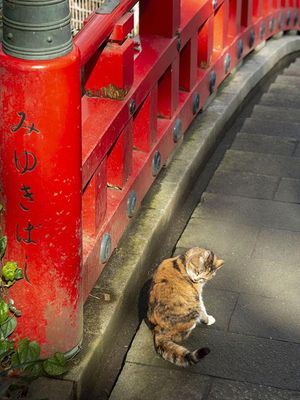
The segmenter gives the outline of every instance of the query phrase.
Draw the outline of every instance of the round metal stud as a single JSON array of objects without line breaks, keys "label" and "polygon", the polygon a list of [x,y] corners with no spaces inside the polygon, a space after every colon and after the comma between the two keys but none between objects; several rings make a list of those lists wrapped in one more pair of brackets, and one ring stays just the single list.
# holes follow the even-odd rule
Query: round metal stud
[{"label": "round metal stud", "polygon": [[133,115],[135,111],[136,107],[136,103],[135,103],[134,99],[131,99],[129,103],[129,110],[131,115]]},{"label": "round metal stud", "polygon": [[52,36],[48,36],[47,38],[47,42],[50,43],[52,43],[53,39],[53,37]]},{"label": "round metal stud", "polygon": [[294,25],[296,26],[297,25],[299,20],[299,16],[298,13],[295,13],[294,18]]},{"label": "round metal stud", "polygon": [[231,62],[231,57],[229,53],[227,53],[225,57],[224,62],[225,73],[226,75],[229,71]]},{"label": "round metal stud", "polygon": [[175,122],[175,124],[173,130],[173,140],[175,143],[179,140],[181,136],[182,122],[180,118],[177,118]]},{"label": "round metal stud", "polygon": [[212,0],[213,9],[216,9],[218,5],[218,1],[216,0]]},{"label": "round metal stud", "polygon": [[240,59],[243,53],[243,43],[242,39],[239,39],[239,40],[237,44],[237,55],[238,59]]},{"label": "round metal stud", "polygon": [[130,191],[128,196],[127,205],[127,213],[128,217],[132,217],[134,213],[136,207],[137,199],[136,192],[134,191]]},{"label": "round metal stud", "polygon": [[266,27],[265,22],[262,22],[261,26],[260,27],[260,39],[263,39],[265,35]]},{"label": "round metal stud", "polygon": [[192,111],[194,115],[196,114],[199,108],[200,104],[200,97],[199,93],[195,93],[193,98],[192,107]]},{"label": "round metal stud", "polygon": [[107,233],[106,232],[103,236],[101,243],[100,250],[100,259],[101,263],[106,263],[108,260],[110,256],[111,252],[111,236]]},{"label": "round metal stud", "polygon": [[291,13],[288,9],[286,16],[286,25],[289,26],[291,21]]},{"label": "round metal stud", "polygon": [[269,28],[270,32],[273,32],[275,27],[275,21],[274,17],[272,17],[269,22]]},{"label": "round metal stud", "polygon": [[13,38],[13,32],[12,34],[11,32],[7,34],[7,38],[10,40],[14,39]]},{"label": "round metal stud", "polygon": [[216,73],[213,69],[210,73],[210,77],[209,88],[211,94],[212,94],[215,88],[216,80]]},{"label": "round metal stud", "polygon": [[283,14],[281,13],[278,18],[278,28],[281,30],[283,26]]},{"label": "round metal stud", "polygon": [[252,48],[254,44],[255,40],[255,31],[253,30],[251,30],[249,36],[249,48]]},{"label": "round metal stud", "polygon": [[161,156],[159,151],[156,151],[153,158],[152,163],[152,175],[155,177],[159,173],[161,165]]}]

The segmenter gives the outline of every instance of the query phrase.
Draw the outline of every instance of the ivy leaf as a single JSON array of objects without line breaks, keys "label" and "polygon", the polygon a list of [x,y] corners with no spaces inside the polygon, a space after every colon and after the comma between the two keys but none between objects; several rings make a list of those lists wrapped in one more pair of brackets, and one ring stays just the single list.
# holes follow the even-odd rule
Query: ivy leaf
[{"label": "ivy leaf", "polygon": [[11,361],[11,365],[13,368],[18,366],[20,365],[20,361],[19,358],[18,353],[15,352],[12,356]]},{"label": "ivy leaf", "polygon": [[0,238],[0,258],[1,260],[4,256],[6,250],[7,244],[7,238],[8,237],[4,236]]},{"label": "ivy leaf", "polygon": [[23,278],[23,272],[21,268],[17,268],[15,271],[14,275],[14,279],[18,280]]},{"label": "ivy leaf", "polygon": [[8,319],[9,313],[9,306],[4,300],[0,300],[0,325],[5,321]]},{"label": "ivy leaf", "polygon": [[12,281],[15,279],[15,272],[17,271],[18,267],[17,263],[12,261],[7,261],[9,262],[6,262],[2,269],[2,276],[7,282]]},{"label": "ivy leaf", "polygon": [[7,355],[12,351],[14,350],[14,343],[12,341],[6,340],[0,340],[0,360]]},{"label": "ivy leaf", "polygon": [[63,354],[58,352],[57,351],[54,355],[43,362],[43,368],[47,375],[52,376],[58,376],[64,374],[67,370],[66,364],[66,360]]},{"label": "ivy leaf", "polygon": [[43,367],[41,362],[39,361],[35,362],[34,362],[26,367],[25,370],[25,371],[29,373],[31,378],[38,377],[42,375],[43,373]]},{"label": "ivy leaf", "polygon": [[17,325],[17,321],[15,317],[11,317],[1,324],[0,325],[0,340],[3,340],[7,338],[15,329]]},{"label": "ivy leaf", "polygon": [[19,358],[20,364],[24,364],[30,362],[38,360],[40,356],[40,348],[39,344],[35,341],[31,341],[27,338],[24,338],[19,341],[17,349],[17,353]]}]

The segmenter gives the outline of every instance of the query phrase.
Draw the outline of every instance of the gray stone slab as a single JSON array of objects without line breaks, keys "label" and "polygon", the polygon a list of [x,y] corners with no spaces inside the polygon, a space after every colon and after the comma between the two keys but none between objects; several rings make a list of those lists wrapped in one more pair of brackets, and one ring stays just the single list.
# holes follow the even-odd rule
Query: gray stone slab
[{"label": "gray stone slab", "polygon": [[284,178],[282,178],[279,185],[278,189],[275,194],[274,199],[280,201],[294,203],[300,203],[300,180],[296,179]]},{"label": "gray stone slab", "polygon": [[265,175],[270,175],[280,177],[300,178],[300,158],[294,157],[284,156],[269,154],[264,154],[235,150],[227,150],[223,159],[219,167],[220,170],[225,171],[232,171],[249,172],[257,174],[263,173]]},{"label": "gray stone slab", "polygon": [[283,74],[285,76],[293,76],[300,77],[300,67],[297,65],[295,65],[291,64],[288,68],[284,69]]},{"label": "gray stone slab", "polygon": [[242,133],[238,133],[232,145],[232,149],[238,150],[255,152],[262,153],[274,154],[283,155],[292,155],[298,143],[297,139],[289,138],[272,136],[260,134],[251,134],[240,132]]},{"label": "gray stone slab", "polygon": [[171,369],[170,370],[135,364],[127,362],[124,367],[121,376],[109,398],[111,400],[154,400],[195,399],[200,400],[204,399],[211,382],[211,378],[204,376],[199,376],[198,374],[188,373],[186,370],[178,371]]},{"label": "gray stone slab", "polygon": [[[252,116],[258,119],[269,119],[275,121],[280,121],[293,122],[300,123],[300,114],[299,110],[290,108],[280,107],[276,106],[276,107],[271,106],[259,105],[255,105],[253,111]],[[299,89],[300,91],[300,86]]]},{"label": "gray stone slab", "polygon": [[211,390],[207,399],[208,400],[300,400],[300,392],[291,391],[287,390],[283,390],[268,386],[262,385],[257,385],[243,382],[239,382],[226,380],[214,379]]},{"label": "gray stone slab", "polygon": [[298,145],[294,154],[294,156],[299,157],[300,157],[300,145],[298,142]]},{"label": "gray stone slab", "polygon": [[281,84],[290,85],[294,87],[300,87],[300,77],[294,76],[282,75],[278,75],[280,76],[277,76],[274,82],[277,83]]},{"label": "gray stone slab", "polygon": [[[200,326],[195,328],[190,337],[185,343],[186,347],[192,350],[200,347],[210,347],[211,353],[196,365],[190,368],[191,372],[208,375],[216,376],[221,378],[246,381],[253,383],[275,386],[283,389],[300,390],[300,345],[298,344],[260,338],[233,333],[215,330],[210,326]],[[129,352],[127,357],[127,361],[165,368],[169,369],[173,368],[179,371],[179,368],[161,359],[155,352],[151,333],[144,323],[142,324]]]},{"label": "gray stone slab", "polygon": [[294,296],[290,298],[270,298],[262,296],[245,294],[241,294],[239,298],[231,319],[229,330],[233,332],[280,340],[300,343],[300,310],[299,299]]},{"label": "gray stone slab", "polygon": [[255,198],[272,199],[275,191],[278,186],[279,177],[261,175],[245,172],[224,172],[220,170],[217,170],[209,184],[206,190],[207,192],[228,194]]},{"label": "gray stone slab", "polygon": [[[299,92],[298,95],[294,95],[286,92],[288,92],[289,91],[285,90],[286,91],[280,94],[276,93],[277,94],[271,93],[265,93],[261,98],[259,103],[262,105],[287,108],[295,109],[299,109],[300,103]],[[298,89],[300,93],[300,89],[298,88]]]},{"label": "gray stone slab", "polygon": [[[300,98],[299,88],[297,87],[292,86],[294,85],[287,85],[283,83],[272,83],[269,88],[268,92],[277,94],[278,96],[282,96],[283,92],[284,94],[285,95],[288,91],[288,93],[298,97]],[[288,86],[288,90],[287,91],[287,86]]]},{"label": "gray stone slab", "polygon": [[[258,235],[256,244],[255,249],[251,257],[256,260],[267,260],[271,262],[276,263],[283,265],[283,264],[294,266],[299,264],[300,256],[300,232],[292,232],[284,230],[270,229],[262,229]],[[297,271],[295,268],[295,274]]]},{"label": "gray stone slab", "polygon": [[300,205],[296,204],[284,203],[261,199],[253,199],[234,196],[205,193],[202,198],[201,202],[193,214],[194,218],[214,219],[220,221],[234,221],[238,224],[252,225],[296,231],[300,231]]},{"label": "gray stone slab", "polygon": [[212,328],[220,330],[227,331],[229,327],[229,322],[238,299],[238,293],[236,292],[227,291],[213,288],[210,284],[206,284],[203,290],[203,298],[208,314],[213,315],[216,321]]},{"label": "gray stone slab", "polygon": [[252,134],[261,134],[265,135],[272,136],[288,137],[298,139],[300,138],[300,123],[291,123],[287,121],[277,121],[257,119],[254,115],[250,118],[246,119],[242,128],[241,131]]},{"label": "gray stone slab", "polygon": [[216,219],[192,218],[189,222],[186,228],[177,244],[177,247],[184,248],[188,248],[198,246],[213,250],[219,257],[224,258],[228,256],[240,255],[242,257],[246,257],[251,255],[254,249],[257,237],[259,232],[259,228],[255,226],[239,224],[233,219],[229,220],[225,223]]},{"label": "gray stone slab", "polygon": [[295,264],[291,264],[281,260],[273,261],[267,258],[259,259],[255,259],[236,256],[227,256],[225,259],[225,264],[215,277],[209,284],[211,288],[219,289],[268,297],[272,298],[291,299],[299,299],[299,288],[300,272],[299,268],[295,268]]}]

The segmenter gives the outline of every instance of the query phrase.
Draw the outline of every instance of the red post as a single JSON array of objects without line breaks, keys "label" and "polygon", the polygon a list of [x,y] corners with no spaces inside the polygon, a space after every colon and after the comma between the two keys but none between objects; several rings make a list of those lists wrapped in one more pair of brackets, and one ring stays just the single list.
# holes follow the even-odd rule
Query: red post
[{"label": "red post", "polygon": [[81,153],[80,66],[79,51],[75,47],[71,52],[58,58],[42,61],[32,61],[13,57],[0,51],[0,117],[1,201],[4,205],[5,210],[2,216],[4,234],[9,238],[5,259],[17,261],[24,271],[25,279],[18,281],[11,290],[16,307],[21,310],[23,316],[19,317],[15,340],[26,337],[39,342],[42,348],[42,355],[48,355],[56,351],[67,352],[75,351],[81,340],[82,332],[81,255]]}]

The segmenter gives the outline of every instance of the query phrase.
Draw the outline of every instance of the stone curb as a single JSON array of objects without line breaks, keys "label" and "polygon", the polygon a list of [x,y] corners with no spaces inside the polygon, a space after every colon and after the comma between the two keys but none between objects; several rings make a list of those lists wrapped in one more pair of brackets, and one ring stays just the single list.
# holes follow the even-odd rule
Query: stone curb
[{"label": "stone curb", "polygon": [[238,71],[226,79],[214,98],[192,124],[181,145],[176,151],[168,165],[162,172],[146,197],[141,208],[124,235],[118,248],[110,259],[97,284],[91,293],[85,305],[84,316],[84,333],[83,348],[80,354],[74,359],[70,370],[64,379],[68,381],[73,381],[77,399],[106,399],[126,352],[126,346],[130,341],[138,326],[138,296],[143,284],[150,276],[154,258],[158,259],[160,252],[160,243],[168,231],[170,222],[187,196],[203,165],[219,139],[225,126],[230,122],[251,90],[262,80],[281,59],[290,54],[300,50],[300,36],[287,35],[276,40],[270,39],[259,52],[255,51],[248,56]]}]

